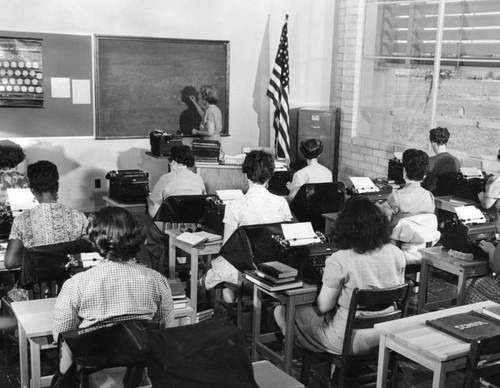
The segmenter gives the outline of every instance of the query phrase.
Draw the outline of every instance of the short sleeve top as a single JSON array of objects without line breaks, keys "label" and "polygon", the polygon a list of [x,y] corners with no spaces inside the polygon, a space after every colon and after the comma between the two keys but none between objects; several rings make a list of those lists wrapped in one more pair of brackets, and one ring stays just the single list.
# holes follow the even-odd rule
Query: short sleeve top
[{"label": "short sleeve top", "polygon": [[205,193],[205,185],[201,176],[193,172],[187,168],[181,168],[161,176],[151,192],[150,197],[153,203],[160,204],[166,198],[173,195],[196,195]]}]

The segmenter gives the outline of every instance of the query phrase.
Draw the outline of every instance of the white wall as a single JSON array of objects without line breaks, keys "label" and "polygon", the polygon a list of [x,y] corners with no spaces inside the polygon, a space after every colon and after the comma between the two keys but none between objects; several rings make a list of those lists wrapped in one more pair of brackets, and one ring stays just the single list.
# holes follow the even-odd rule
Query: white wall
[{"label": "white wall", "polygon": [[[290,90],[290,103],[292,107],[305,106],[329,106],[332,57],[334,2],[330,0],[211,0],[84,0],[26,0],[22,1],[0,0],[0,25],[2,30],[50,33],[122,35],[191,39],[230,40],[230,86],[229,137],[222,140],[222,145],[227,154],[238,154],[243,146],[269,146],[270,101],[265,95],[271,67],[276,53],[285,14],[289,14]],[[19,139],[13,139],[26,148],[29,160],[49,159],[57,163],[61,171],[60,202],[89,212],[103,205],[101,196],[107,193],[107,183],[104,178],[106,172],[113,169],[142,168],[150,172],[150,181],[153,185],[166,167],[166,162],[150,158],[143,153],[149,149],[149,139],[117,140],[72,139]],[[103,189],[94,189],[95,178],[102,179]]]}]

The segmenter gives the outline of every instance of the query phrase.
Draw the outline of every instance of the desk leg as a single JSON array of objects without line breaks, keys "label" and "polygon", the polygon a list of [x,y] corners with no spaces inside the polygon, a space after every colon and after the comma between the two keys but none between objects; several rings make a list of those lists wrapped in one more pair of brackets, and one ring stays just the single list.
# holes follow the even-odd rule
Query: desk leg
[{"label": "desk leg", "polygon": [[262,302],[262,292],[254,284],[253,289],[253,314],[252,321],[253,319],[252,330],[252,362],[258,361],[258,355],[256,345],[258,341],[259,343],[260,338],[261,324]]},{"label": "desk leg", "polygon": [[285,332],[286,334],[284,340],[284,360],[283,358],[284,372],[290,375],[293,356],[294,336],[294,328],[295,308],[296,310],[295,301],[295,297],[291,297],[288,302],[286,306],[286,315]]},{"label": "desk leg", "polygon": [[198,280],[198,263],[199,257],[197,248],[192,248],[190,254],[191,252],[191,265],[190,288],[190,297],[194,311],[197,312],[197,302]]},{"label": "desk leg", "polygon": [[428,263],[424,260],[423,259],[421,266],[420,279],[420,283],[418,295],[418,306],[417,310],[419,314],[422,313],[423,310],[425,306],[427,298],[428,279],[429,273],[429,267]]},{"label": "desk leg", "polygon": [[29,382],[28,359],[28,340],[25,332],[22,326],[18,323],[19,343],[20,365],[20,370],[21,388],[29,388]]},{"label": "desk leg", "polygon": [[386,336],[383,334],[380,335],[379,350],[378,366],[377,375],[377,383],[376,388],[385,388],[386,384],[388,372],[389,354],[389,350],[386,347]]},{"label": "desk leg", "polygon": [[174,278],[175,276],[176,256],[176,248],[173,241],[174,238],[171,236],[169,236],[169,247],[168,252],[169,256],[169,260],[168,277],[170,278]]},{"label": "desk leg", "polygon": [[41,388],[41,375],[40,354],[41,348],[39,344],[34,341],[30,340],[29,342],[30,346],[31,360],[31,370],[32,388]]},{"label": "desk leg", "polygon": [[441,388],[445,387],[446,371],[443,365],[443,363],[436,363],[438,364],[436,368],[434,370],[432,388]]},{"label": "desk leg", "polygon": [[465,302],[466,276],[463,270],[458,274],[457,295],[457,300],[456,305],[459,306],[463,305]]}]

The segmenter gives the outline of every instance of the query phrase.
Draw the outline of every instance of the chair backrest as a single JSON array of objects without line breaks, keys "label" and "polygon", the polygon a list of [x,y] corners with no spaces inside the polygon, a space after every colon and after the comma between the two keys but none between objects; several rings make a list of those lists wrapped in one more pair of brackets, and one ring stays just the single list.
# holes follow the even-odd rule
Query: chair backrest
[{"label": "chair backrest", "polygon": [[21,267],[20,282],[23,287],[29,287],[35,283],[40,282],[47,282],[51,281],[62,282],[70,277],[70,272],[66,265],[69,261],[68,254],[75,254],[85,252],[91,252],[94,250],[92,244],[87,240],[81,239],[79,240],[42,246],[35,247],[24,250]]},{"label": "chair backrest", "polygon": [[345,196],[345,185],[341,182],[331,182],[327,183],[323,183],[305,184],[300,188],[290,204],[290,209],[299,222],[311,222],[313,226],[314,230],[324,232],[325,226],[325,220],[322,214],[329,213],[338,212],[343,204]]},{"label": "chair backrest", "polygon": [[500,335],[480,340],[472,341],[466,362],[466,373],[464,383],[464,387],[472,387],[476,379],[480,377],[485,377],[493,375],[500,374]]},{"label": "chair backrest", "polygon": [[[346,359],[349,355],[351,349],[353,332],[354,329],[363,329],[372,328],[376,324],[405,317],[407,315],[410,291],[413,283],[409,281],[401,285],[395,287],[382,289],[364,289],[354,288],[352,296],[347,321],[344,339],[342,357]],[[370,312],[364,315],[359,315],[359,311]],[[382,311],[378,315],[376,311]]]},{"label": "chair backrest", "polygon": [[274,238],[274,236],[284,234],[281,227],[282,223],[271,223],[269,224],[263,224],[240,226],[229,238],[222,247],[219,253],[228,261],[240,271],[251,270],[257,265],[261,263],[275,260],[282,261],[287,257],[287,253],[279,245]]},{"label": "chair backrest", "polygon": [[154,221],[168,222],[173,223],[198,223],[204,216],[206,202],[209,198],[216,199],[217,195],[177,195],[173,196],[170,196],[164,199],[160,207],[154,217]]}]

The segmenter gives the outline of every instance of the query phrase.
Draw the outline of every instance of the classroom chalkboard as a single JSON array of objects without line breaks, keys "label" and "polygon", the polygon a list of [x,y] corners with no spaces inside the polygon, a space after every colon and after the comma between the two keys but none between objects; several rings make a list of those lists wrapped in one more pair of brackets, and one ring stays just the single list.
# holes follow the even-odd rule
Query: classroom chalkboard
[{"label": "classroom chalkboard", "polygon": [[101,139],[112,138],[131,138],[148,137],[151,130],[160,129],[173,134],[178,132],[181,113],[189,108],[181,99],[181,91],[188,86],[193,86],[198,90],[203,85],[214,85],[218,92],[218,106],[222,113],[223,123],[223,134],[228,134],[229,70],[229,41],[214,41],[112,36],[96,36],[96,136]]},{"label": "classroom chalkboard", "polygon": [[44,94],[43,108],[0,106],[0,137],[4,138],[29,137],[51,137],[62,136],[66,137],[85,136],[94,136],[94,122],[92,100],[85,103],[76,103],[72,96],[68,98],[54,98],[51,88],[51,81],[53,77],[69,79],[70,83],[74,81],[83,81],[88,83],[89,94],[92,87],[92,37],[88,35],[75,35],[25,32],[0,31],[0,36],[4,37],[24,39],[41,39],[42,51]]}]

